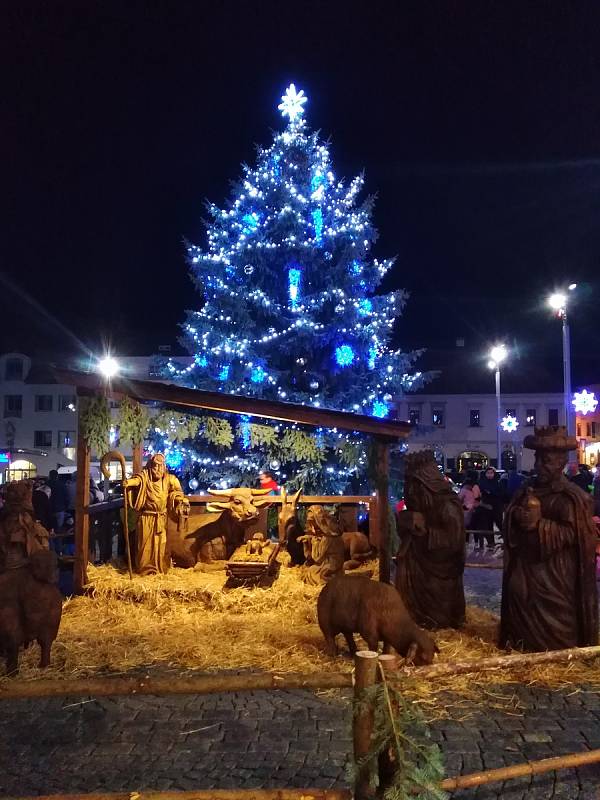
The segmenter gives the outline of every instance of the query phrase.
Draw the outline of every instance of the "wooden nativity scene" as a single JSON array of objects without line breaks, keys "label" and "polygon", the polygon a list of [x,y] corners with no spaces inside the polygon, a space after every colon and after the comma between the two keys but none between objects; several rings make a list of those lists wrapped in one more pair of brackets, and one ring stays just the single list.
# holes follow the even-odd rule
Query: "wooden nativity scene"
[{"label": "wooden nativity scene", "polygon": [[[502,618],[464,602],[465,530],[461,506],[428,450],[405,456],[405,511],[392,515],[388,501],[389,448],[409,435],[409,425],[400,422],[139,381],[112,382],[111,395],[168,406],[252,414],[307,425],[327,425],[356,430],[372,439],[374,492],[367,495],[310,496],[302,492],[245,487],[210,489],[207,495],[186,495],[161,452],[151,452],[142,466],[141,441],[134,451],[134,475],[122,478],[123,499],[107,503],[120,507],[126,554],[121,562],[89,564],[90,521],[94,513],[83,490],[78,491],[73,596],[61,607],[55,578],[56,560],[30,511],[30,494],[16,487],[0,517],[0,648],[10,674],[16,674],[21,659],[27,679],[35,678],[38,662],[27,644],[39,643],[42,665],[58,679],[71,675],[139,669],[238,669],[319,671],[338,653],[351,654],[360,646],[394,652],[411,664],[429,664],[447,654],[493,658],[512,649],[531,651],[598,644],[597,597],[593,562],[595,537],[587,503],[560,477],[571,442],[562,429],[539,428],[530,442],[540,466],[538,477],[517,496],[507,515]],[[523,597],[530,597],[542,572],[560,575],[548,604],[566,609],[555,627],[540,598],[535,611],[545,626],[536,625],[534,639]],[[93,375],[61,374],[61,381],[74,383],[83,401],[108,389]],[[89,483],[91,448],[83,435],[78,444],[79,488]],[[105,471],[113,460],[125,462],[118,451],[108,451],[100,461]],[[358,530],[357,509],[367,513],[368,529]],[[341,659],[339,669],[351,670],[351,661]]]}]

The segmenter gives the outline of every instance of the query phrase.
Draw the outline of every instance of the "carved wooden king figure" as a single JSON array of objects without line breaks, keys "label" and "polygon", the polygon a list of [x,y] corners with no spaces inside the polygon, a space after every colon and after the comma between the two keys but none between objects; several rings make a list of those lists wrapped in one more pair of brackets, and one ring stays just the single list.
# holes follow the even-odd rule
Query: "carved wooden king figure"
[{"label": "carved wooden king figure", "polygon": [[561,426],[543,426],[525,438],[524,447],[535,450],[535,477],[518,490],[507,510],[504,522],[504,540],[505,544],[500,639],[500,644],[533,652],[598,644],[598,602],[595,572],[595,555],[596,535],[590,497],[562,474],[568,460],[568,451],[577,449],[577,441]]}]

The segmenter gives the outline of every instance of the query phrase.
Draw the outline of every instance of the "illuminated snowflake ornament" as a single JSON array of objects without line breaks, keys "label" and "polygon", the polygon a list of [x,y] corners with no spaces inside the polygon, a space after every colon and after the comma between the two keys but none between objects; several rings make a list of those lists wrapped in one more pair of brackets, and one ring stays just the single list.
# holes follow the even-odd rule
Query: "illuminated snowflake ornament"
[{"label": "illuminated snowflake ornament", "polygon": [[506,433],[510,433],[515,432],[519,424],[515,416],[510,415],[506,415],[501,421],[501,426],[502,430]]},{"label": "illuminated snowflake ornament", "polygon": [[594,413],[598,404],[595,394],[584,389],[582,392],[575,392],[571,402],[576,412],[586,416],[589,413]]},{"label": "illuminated snowflake ornament", "polygon": [[286,90],[285,94],[281,98],[282,102],[279,104],[278,108],[281,112],[283,116],[288,116],[291,123],[293,123],[297,117],[304,113],[303,105],[308,101],[302,89],[298,93],[293,82]]}]

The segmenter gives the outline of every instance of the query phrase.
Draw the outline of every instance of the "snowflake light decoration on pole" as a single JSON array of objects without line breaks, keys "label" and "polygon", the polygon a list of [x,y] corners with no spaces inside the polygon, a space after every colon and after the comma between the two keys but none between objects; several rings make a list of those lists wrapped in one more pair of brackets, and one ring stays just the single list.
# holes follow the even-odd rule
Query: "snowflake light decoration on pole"
[{"label": "snowflake light decoration on pole", "polygon": [[580,392],[575,392],[572,401],[571,401],[576,413],[579,413],[586,416],[589,413],[594,413],[598,404],[598,400],[593,392],[588,392],[585,388]]},{"label": "snowflake light decoration on pole", "polygon": [[519,424],[515,416],[507,415],[501,419],[501,426],[502,430],[506,433],[510,433],[515,432]]},{"label": "snowflake light decoration on pole", "polygon": [[297,92],[294,84],[292,82],[281,99],[283,101],[279,104],[278,108],[281,112],[283,116],[288,116],[291,123],[293,123],[297,116],[301,116],[304,112],[303,105],[307,102],[307,98],[304,94],[304,91]]}]

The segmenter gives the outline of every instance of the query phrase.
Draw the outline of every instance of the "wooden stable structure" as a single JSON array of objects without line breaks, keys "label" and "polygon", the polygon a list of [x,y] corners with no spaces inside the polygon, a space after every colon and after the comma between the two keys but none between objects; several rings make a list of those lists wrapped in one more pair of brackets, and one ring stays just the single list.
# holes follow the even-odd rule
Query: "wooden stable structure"
[{"label": "wooden stable structure", "polygon": [[[356,432],[371,437],[374,444],[375,492],[374,498],[377,511],[378,534],[374,543],[378,547],[380,562],[380,579],[389,582],[391,557],[390,544],[388,483],[390,446],[408,437],[411,428],[408,423],[327,409],[200,390],[159,382],[132,380],[122,377],[107,380],[97,374],[63,370],[57,370],[58,382],[76,387],[78,397],[106,396],[113,399],[129,398],[142,403],[157,403],[164,409],[185,413],[206,412],[221,412],[239,414],[314,427],[324,427]],[[90,469],[90,450],[83,436],[79,435],[77,441],[77,475],[74,586],[75,593],[82,593],[87,581],[87,566],[89,538],[89,513],[88,492]],[[133,460],[134,473],[142,468],[141,446],[134,449]],[[329,502],[364,502],[370,498],[337,496]],[[78,416],[79,430],[82,429],[82,409],[79,403]]]}]

